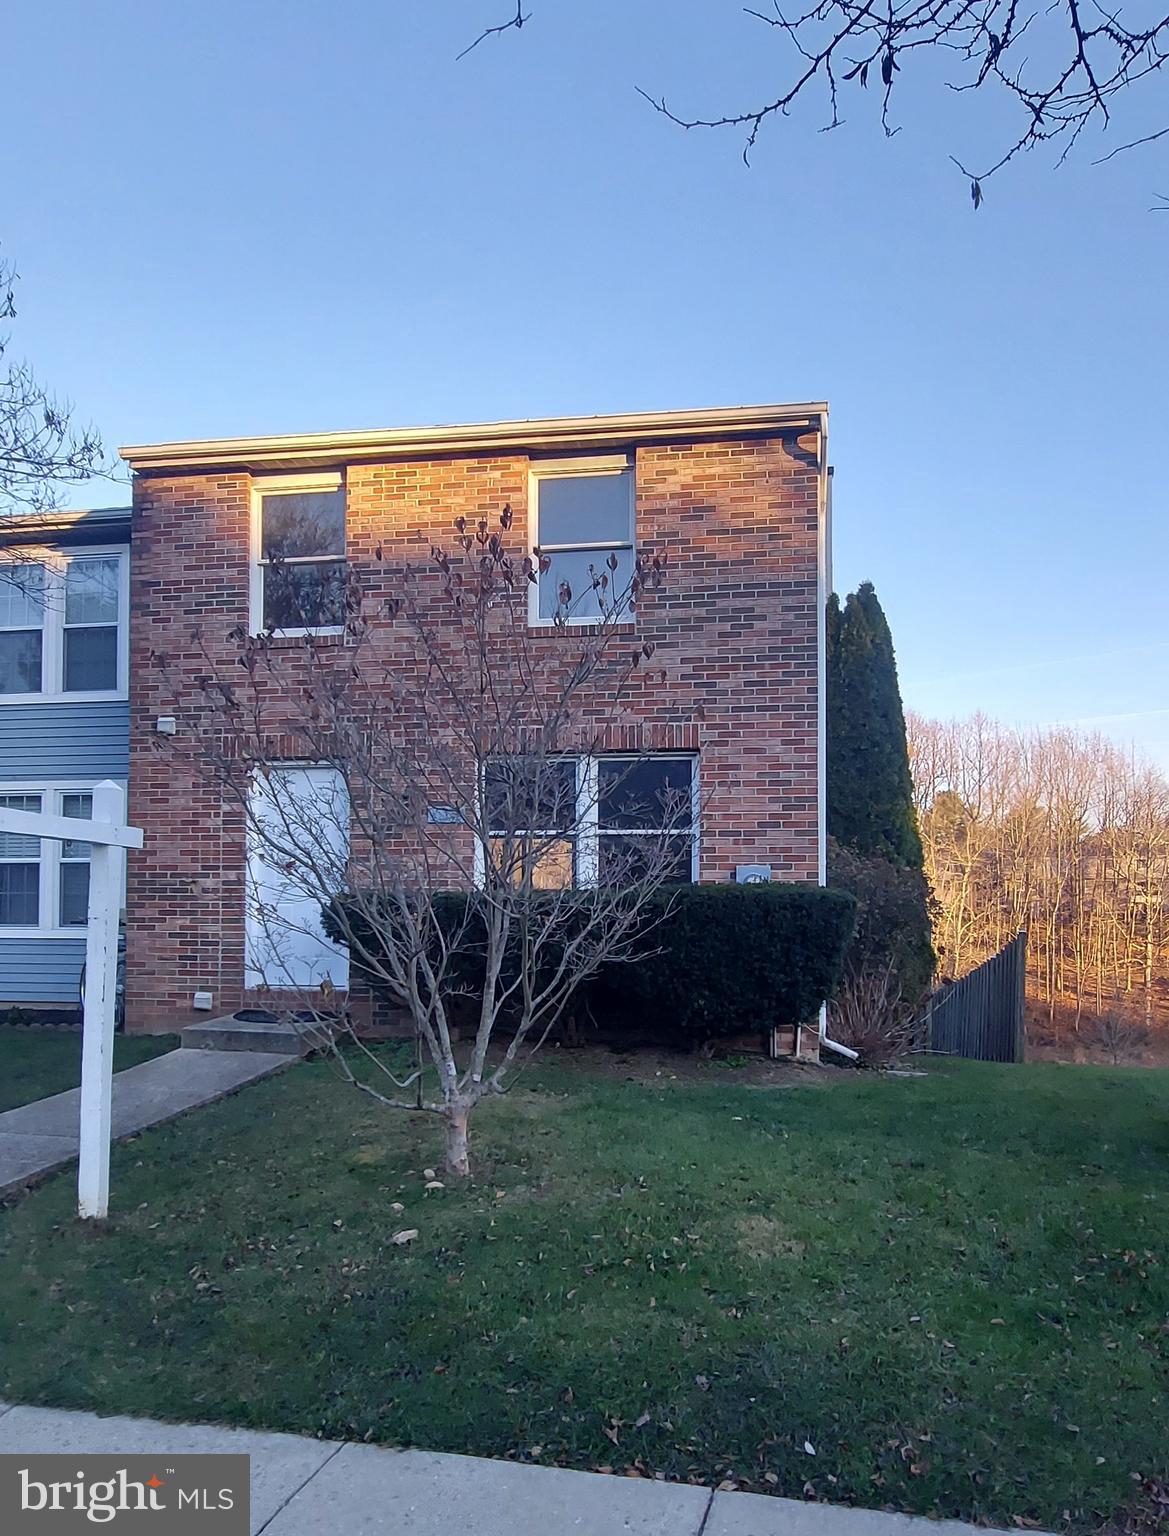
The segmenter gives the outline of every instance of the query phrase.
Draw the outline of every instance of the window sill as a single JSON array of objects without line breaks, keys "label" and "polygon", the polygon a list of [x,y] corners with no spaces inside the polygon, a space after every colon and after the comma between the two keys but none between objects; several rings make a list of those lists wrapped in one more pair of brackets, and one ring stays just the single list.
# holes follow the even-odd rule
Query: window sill
[{"label": "window sill", "polygon": [[258,640],[266,640],[283,645],[289,645],[301,643],[308,638],[340,643],[345,640],[345,627],[332,627],[285,629],[253,632],[250,638]]},{"label": "window sill", "polygon": [[111,702],[125,702],[128,698],[128,692],[116,690],[95,690],[83,692],[62,692],[54,693],[46,692],[15,694],[11,693],[0,694],[0,706],[22,704],[65,704]]},{"label": "window sill", "polygon": [[0,925],[0,942],[9,939],[24,941],[29,940],[52,940],[79,939],[84,942],[88,932],[88,925],[64,928],[49,928]]},{"label": "window sill", "polygon": [[527,620],[527,634],[534,635],[554,634],[570,630],[575,633],[584,634],[610,633],[623,636],[635,634],[637,627],[637,621],[633,619],[607,623],[591,618],[569,618],[559,625],[550,620]]}]

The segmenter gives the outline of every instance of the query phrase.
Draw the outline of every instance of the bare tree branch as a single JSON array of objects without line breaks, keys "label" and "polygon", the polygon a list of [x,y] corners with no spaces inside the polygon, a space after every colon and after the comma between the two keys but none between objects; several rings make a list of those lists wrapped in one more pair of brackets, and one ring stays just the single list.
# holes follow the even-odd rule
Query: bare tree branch
[{"label": "bare tree branch", "polygon": [[[27,518],[30,513],[43,513],[58,505],[62,486],[109,473],[99,435],[93,426],[74,427],[71,406],[55,397],[37,378],[28,363],[13,360],[9,354],[10,337],[0,330],[0,531],[10,532],[9,518]],[[18,275],[12,266],[0,261],[0,324],[16,318],[15,288]],[[20,524],[34,531],[35,524]]]},{"label": "bare tree branch", "polygon": [[1169,134],[1169,126],[1156,132],[1149,134],[1116,147],[1107,154],[1092,163],[1096,165],[1104,164],[1116,156],[1148,143],[1154,142]]},{"label": "bare tree branch", "polygon": [[530,18],[530,12],[526,16],[522,11],[522,5],[521,0],[517,0],[515,16],[500,24],[486,28],[473,42],[456,55],[456,62],[466,56],[488,37],[501,34],[513,29],[521,30],[523,26]]},{"label": "bare tree branch", "polygon": [[[789,14],[774,0],[770,9],[744,7],[745,15],[766,26],[789,52],[790,62],[780,58],[781,86],[762,102],[716,114],[684,114],[669,106],[664,96],[636,88],[654,109],[682,128],[739,128],[746,132],[743,155],[747,164],[765,122],[788,115],[797,102],[819,92],[827,108],[825,131],[841,126],[841,91],[851,85],[863,90],[880,77],[880,122],[887,137],[900,131],[890,116],[895,86],[913,61],[943,52],[954,56],[958,74],[947,85],[958,93],[995,88],[1013,100],[1021,123],[1002,151],[980,170],[970,170],[965,157],[950,156],[970,181],[975,207],[982,202],[982,183],[1022,153],[1047,144],[1058,146],[1061,163],[1090,125],[1108,129],[1119,97],[1162,68],[1169,53],[1169,14],[1153,14],[1147,22],[1130,22],[1097,0],[936,0],[816,0]],[[1095,163],[1169,134],[1168,127],[1123,144]],[[492,33],[520,25],[518,17]]]}]

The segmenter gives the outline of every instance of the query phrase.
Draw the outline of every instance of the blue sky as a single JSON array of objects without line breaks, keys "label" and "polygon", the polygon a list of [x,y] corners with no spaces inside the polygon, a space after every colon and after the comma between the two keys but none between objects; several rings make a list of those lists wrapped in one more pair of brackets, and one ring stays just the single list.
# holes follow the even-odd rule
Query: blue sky
[{"label": "blue sky", "polygon": [[1147,213],[1157,191],[1169,192],[1169,141],[1095,167],[1098,154],[1154,126],[1155,92],[1134,103],[1110,140],[1089,139],[1063,169],[1034,155],[994,180],[977,215],[947,152],[982,163],[1000,149],[1013,124],[1003,105],[946,92],[940,76],[908,82],[893,140],[881,137],[873,98],[849,96],[842,130],[821,134],[822,109],[765,128],[748,170],[737,133],[682,133],[635,95],[639,84],[686,113],[736,107],[768,91],[781,65],[772,34],[725,0],[530,0],[530,25],[454,59],[482,26],[506,15],[509,0],[351,0],[335,3],[204,0],[197,6],[61,1],[12,8],[0,68],[10,143],[0,238],[23,274],[18,346],[115,444],[173,438],[828,398],[836,472],[836,586],[873,579],[892,621],[907,705],[930,714],[985,712],[1016,722],[1079,721],[1141,746],[1169,767],[1169,633],[1164,616],[1169,544],[1169,214]]}]

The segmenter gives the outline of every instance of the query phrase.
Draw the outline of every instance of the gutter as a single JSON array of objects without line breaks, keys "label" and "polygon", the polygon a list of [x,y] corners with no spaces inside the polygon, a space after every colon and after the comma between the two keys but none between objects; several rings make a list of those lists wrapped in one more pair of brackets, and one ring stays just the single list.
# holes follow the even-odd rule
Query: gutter
[{"label": "gutter", "polygon": [[291,468],[459,453],[537,452],[628,446],[632,443],[775,434],[782,431],[826,431],[827,405],[816,403],[722,407],[704,409],[519,420],[486,423],[309,434],[183,441],[122,447],[119,452],[135,471],[221,467],[248,468],[262,466]]}]

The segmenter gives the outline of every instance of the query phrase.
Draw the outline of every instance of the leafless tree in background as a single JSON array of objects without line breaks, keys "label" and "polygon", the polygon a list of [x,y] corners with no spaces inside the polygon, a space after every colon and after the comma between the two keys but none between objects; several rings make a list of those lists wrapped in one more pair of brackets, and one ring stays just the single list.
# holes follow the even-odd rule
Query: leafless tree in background
[{"label": "leafless tree in background", "polygon": [[[640,595],[663,580],[662,562],[640,555],[628,592],[614,592],[617,560],[599,555],[583,594],[560,584],[554,625],[533,631],[528,619],[529,588],[550,562],[508,552],[509,508],[490,524],[459,521],[453,550],[434,549],[422,567],[390,567],[345,574],[338,614],[342,636],[306,636],[299,646],[235,630],[230,657],[193,638],[205,667],[159,658],[173,692],[181,755],[243,813],[251,856],[275,876],[281,899],[248,894],[263,929],[263,984],[324,1014],[331,1009],[330,989],[294,976],[284,957],[298,932],[316,931],[321,906],[331,904],[332,934],[348,948],[352,964],[410,1016],[420,1049],[417,1069],[403,1073],[358,1039],[353,1023],[314,1033],[349,1082],[385,1107],[428,1112],[445,1120],[448,1170],[469,1173],[469,1117],[483,1098],[506,1091],[517,1070],[565,1015],[582,983],[601,969],[644,954],[651,897],[688,862],[694,810],[689,797],[645,776],[654,759],[614,755],[613,732],[632,698],[651,696],[661,677],[648,668],[654,646],[632,640],[626,622]],[[329,782],[310,797],[289,788],[288,763],[312,764]],[[621,833],[599,838],[594,810],[604,802]]]},{"label": "leafless tree in background", "polygon": [[11,338],[2,327],[17,316],[15,293],[17,273],[11,265],[0,260],[0,533],[9,533],[21,517],[20,531],[37,525],[28,515],[42,513],[58,505],[63,485],[81,482],[106,471],[101,439],[92,426],[78,428],[73,424],[71,408],[41,383],[27,362],[15,360],[11,352]]},{"label": "leafless tree in background", "polygon": [[[879,97],[881,124],[887,136],[898,132],[892,109],[900,76],[930,77],[941,57],[947,68],[946,88],[958,94],[998,92],[1012,102],[1018,127],[988,163],[974,170],[954,159],[968,179],[975,207],[981,203],[986,179],[1025,151],[1046,145],[1058,145],[1062,161],[1088,127],[1108,128],[1121,97],[1162,68],[1169,53],[1169,15],[1152,8],[1135,18],[1098,0],[1061,0],[1052,4],[1021,4],[1019,0],[890,0],[878,7],[869,0],[818,0],[788,9],[775,0],[742,7],[747,18],[766,27],[777,46],[776,87],[764,99],[708,115],[676,111],[662,95],[640,91],[656,109],[682,128],[729,128],[743,131],[745,160],[767,122],[788,116],[801,101],[818,97],[824,113],[823,130],[840,127],[846,95],[872,87]],[[523,28],[533,15],[517,2],[514,12],[503,14],[462,52],[469,53],[488,37]],[[1157,127],[1113,148],[1104,158],[1169,135],[1169,125]]]},{"label": "leafless tree in background", "polygon": [[979,716],[963,721],[937,722],[911,715],[907,720],[917,808],[929,878],[937,901],[936,941],[944,974],[960,977],[1001,947],[1022,927],[1030,931],[1028,989],[1053,1022],[1060,1007],[1068,1007],[1077,1034],[1085,1014],[1163,1023],[1169,1010],[1169,784],[1160,771],[1131,757],[1105,738],[1064,729],[1030,732],[1011,730]]}]

